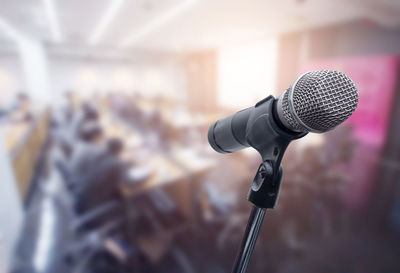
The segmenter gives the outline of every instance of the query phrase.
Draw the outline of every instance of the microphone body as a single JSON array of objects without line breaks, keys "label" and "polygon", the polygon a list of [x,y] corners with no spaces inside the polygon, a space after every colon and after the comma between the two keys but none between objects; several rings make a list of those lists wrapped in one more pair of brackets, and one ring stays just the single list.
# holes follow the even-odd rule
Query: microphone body
[{"label": "microphone body", "polygon": [[354,83],[346,76],[340,72],[323,70],[306,73],[298,78],[286,92],[276,99],[272,96],[267,97],[259,102],[253,107],[248,108],[213,123],[210,127],[208,133],[208,140],[213,149],[221,153],[231,153],[251,146],[259,152],[263,160],[258,169],[250,188],[247,198],[255,207],[249,221],[233,272],[245,272],[258,235],[259,230],[266,209],[271,209],[275,207],[279,195],[283,174],[281,163],[284,154],[287,147],[292,140],[303,137],[309,132],[324,132],[334,128],[348,118],[354,111],[358,102],[358,94]]},{"label": "microphone body", "polygon": [[240,111],[232,115],[217,121],[212,124],[208,132],[208,138],[209,142],[213,149],[221,153],[231,153],[241,149],[249,147],[249,145],[246,139],[246,131],[247,125],[249,118],[255,107],[251,107]]},{"label": "microphone body", "polygon": [[322,70],[305,73],[296,80],[289,89],[276,99],[272,95],[265,98],[252,107],[240,111],[232,115],[215,122],[210,126],[208,133],[208,141],[212,148],[220,153],[231,153],[251,146],[259,151],[264,158],[263,153],[269,145],[274,148],[271,138],[275,141],[292,140],[303,136],[310,132],[322,133],[331,130],[348,118],[354,111],[358,102],[358,92],[353,82],[345,75],[337,71]]},{"label": "microphone body", "polygon": [[264,161],[273,158],[279,154],[283,154],[290,141],[304,136],[308,132],[296,132],[288,130],[284,127],[277,117],[276,106],[276,100],[273,96],[269,96],[259,102],[254,106],[240,111],[232,115],[217,121],[212,124],[208,132],[208,140],[213,149],[220,153],[232,153],[251,146],[261,153]]}]

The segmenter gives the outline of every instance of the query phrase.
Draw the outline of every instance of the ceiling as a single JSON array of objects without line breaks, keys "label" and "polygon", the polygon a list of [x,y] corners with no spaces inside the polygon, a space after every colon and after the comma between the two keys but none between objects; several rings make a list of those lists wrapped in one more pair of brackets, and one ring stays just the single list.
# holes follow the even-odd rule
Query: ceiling
[{"label": "ceiling", "polygon": [[[120,0],[122,4],[96,43],[97,48],[119,48],[157,50],[190,50],[219,47],[229,45],[257,40],[282,33],[361,18],[369,18],[381,24],[391,27],[400,25],[400,1],[394,0],[283,0],[277,1],[267,0]],[[50,0],[54,5],[62,39],[57,42],[52,33],[43,0],[0,0],[0,18],[5,20],[16,29],[37,38],[54,47],[88,47],[89,39],[101,21],[113,0]],[[0,27],[0,44],[4,44],[10,39]]]}]

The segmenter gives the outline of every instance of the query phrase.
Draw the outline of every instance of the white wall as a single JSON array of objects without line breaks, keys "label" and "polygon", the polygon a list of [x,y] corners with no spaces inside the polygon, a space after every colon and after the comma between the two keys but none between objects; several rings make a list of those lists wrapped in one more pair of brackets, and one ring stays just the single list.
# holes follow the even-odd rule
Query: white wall
[{"label": "white wall", "polygon": [[43,104],[50,102],[52,99],[53,92],[52,94],[49,84],[48,63],[47,55],[43,44],[39,41],[34,39],[19,37],[17,40],[17,46],[8,52],[2,52],[0,55],[0,103],[3,103],[15,98],[15,94],[21,90],[25,91],[32,99]]},{"label": "white wall", "polygon": [[[50,90],[47,95],[43,93],[39,96],[45,96],[54,104],[61,102],[63,93],[68,90],[74,90],[84,97],[88,97],[95,91],[104,93],[109,91],[130,92],[135,91],[147,96],[161,95],[183,99],[185,95],[185,81],[183,68],[176,62],[169,60],[157,62],[151,61],[142,61],[138,63],[115,61],[89,60],[82,58],[74,58],[50,55],[47,60],[47,64],[50,80]],[[22,90],[30,92],[31,88],[27,82],[20,56],[16,53],[0,55],[0,103],[14,98],[17,91]]]},{"label": "white wall", "polygon": [[6,103],[12,99],[18,90],[22,90],[25,89],[25,81],[23,75],[22,68],[20,64],[18,54],[1,54],[0,57],[0,103]]},{"label": "white wall", "polygon": [[17,43],[23,72],[27,87],[27,91],[29,94],[35,101],[44,103],[51,103],[53,94],[51,91],[50,86],[50,82],[48,64],[48,58],[45,47],[41,41],[27,37],[20,37]]},{"label": "white wall", "polygon": [[182,78],[184,74],[179,66],[170,62],[164,62],[156,63],[146,62],[134,64],[125,62],[76,59],[69,59],[65,57],[50,57],[50,72],[53,91],[61,94],[68,90],[72,89],[84,97],[88,97],[94,92],[106,93],[111,91],[126,92],[137,92],[146,95],[163,95],[171,97],[179,97],[183,92]]},{"label": "white wall", "polygon": [[17,92],[21,90],[25,91],[35,101],[46,103],[51,101],[52,92],[49,85],[48,62],[46,51],[42,42],[26,37],[20,35],[16,35],[16,42],[15,46],[8,48],[0,48],[0,104],[5,103],[11,99],[14,99]]}]

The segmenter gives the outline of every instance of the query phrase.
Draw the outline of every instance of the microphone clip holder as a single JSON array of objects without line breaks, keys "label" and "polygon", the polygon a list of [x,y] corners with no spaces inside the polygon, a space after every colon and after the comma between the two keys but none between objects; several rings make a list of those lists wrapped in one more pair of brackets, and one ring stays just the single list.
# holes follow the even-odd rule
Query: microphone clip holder
[{"label": "microphone clip holder", "polygon": [[249,202],[253,203],[256,207],[268,209],[273,209],[278,199],[281,184],[282,180],[283,170],[282,166],[280,166],[278,172],[274,174],[274,172],[271,162],[267,161],[263,161],[260,165],[255,176],[248,194],[247,198]]},{"label": "microphone clip holder", "polygon": [[246,130],[246,140],[248,144],[259,152],[263,161],[260,165],[252,183],[248,196],[249,201],[259,208],[272,209],[276,204],[278,197],[283,174],[283,170],[281,164],[282,159],[287,147],[292,140],[300,138],[307,134],[303,132],[293,132],[286,129],[280,122],[276,112],[276,99],[272,96],[268,96],[256,104],[249,118]]},{"label": "microphone clip holder", "polygon": [[283,175],[283,169],[281,165],[282,159],[287,147],[292,140],[300,138],[307,134],[303,132],[298,133],[287,130],[280,122],[276,112],[276,101],[273,96],[269,96],[256,104],[248,119],[245,138],[249,146],[255,148],[260,154],[263,160],[258,169],[251,186],[247,199],[254,204],[237,257],[235,261],[232,273],[243,273],[247,270],[254,247],[267,209],[273,209],[278,199],[281,184]]}]

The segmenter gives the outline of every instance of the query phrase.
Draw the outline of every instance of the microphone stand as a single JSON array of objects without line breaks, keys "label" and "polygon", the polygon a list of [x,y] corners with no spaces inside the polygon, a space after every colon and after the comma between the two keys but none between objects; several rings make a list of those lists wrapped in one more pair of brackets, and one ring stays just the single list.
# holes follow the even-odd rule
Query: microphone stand
[{"label": "microphone stand", "polygon": [[285,130],[278,122],[279,118],[276,117],[275,104],[275,100],[273,96],[270,96],[258,102],[255,106],[247,121],[246,134],[246,141],[248,145],[256,149],[260,154],[263,161],[259,167],[252,184],[247,198],[254,206],[249,218],[248,224],[233,268],[232,273],[242,273],[246,272],[266,211],[266,209],[273,209],[277,201],[281,184],[283,171],[281,163],[285,150],[291,141],[306,136],[306,132],[297,133]]},{"label": "microphone stand", "polygon": [[249,218],[243,238],[231,273],[246,273],[259,233],[267,208],[271,209],[275,206],[279,193],[282,177],[282,173],[283,171],[281,165],[277,175],[274,174],[274,170],[272,167],[272,162],[264,161],[260,166],[254,179],[247,199],[254,204],[251,212]]},{"label": "microphone stand", "polygon": [[249,264],[251,256],[255,246],[258,236],[266,211],[266,209],[260,208],[253,206],[247,225],[235,263],[232,272],[238,273],[242,273],[246,272]]}]

